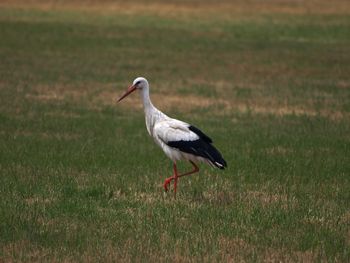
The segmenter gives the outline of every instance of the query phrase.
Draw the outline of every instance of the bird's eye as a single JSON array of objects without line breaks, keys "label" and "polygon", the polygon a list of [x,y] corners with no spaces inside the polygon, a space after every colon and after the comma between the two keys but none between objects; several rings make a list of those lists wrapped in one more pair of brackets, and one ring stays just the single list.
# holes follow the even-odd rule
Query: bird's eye
[{"label": "bird's eye", "polygon": [[136,85],[138,85],[142,82],[140,81],[138,81],[137,80]]}]

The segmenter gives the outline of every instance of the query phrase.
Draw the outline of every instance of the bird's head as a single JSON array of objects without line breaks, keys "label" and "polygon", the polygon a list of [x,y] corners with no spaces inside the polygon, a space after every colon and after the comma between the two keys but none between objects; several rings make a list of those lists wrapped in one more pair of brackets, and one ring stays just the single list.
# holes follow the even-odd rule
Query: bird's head
[{"label": "bird's head", "polygon": [[140,90],[145,89],[149,87],[148,81],[144,78],[143,77],[139,77],[134,80],[132,85],[128,87],[128,88],[124,94],[118,99],[118,103],[120,101],[136,90]]}]

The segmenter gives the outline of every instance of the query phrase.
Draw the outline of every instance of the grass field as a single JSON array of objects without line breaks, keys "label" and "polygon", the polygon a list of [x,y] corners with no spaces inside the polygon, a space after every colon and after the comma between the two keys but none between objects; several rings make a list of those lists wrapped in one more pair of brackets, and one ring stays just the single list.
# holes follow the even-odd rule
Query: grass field
[{"label": "grass field", "polygon": [[[0,9],[0,262],[72,262],[141,262],[195,262],[281,261],[286,262],[350,262],[350,1],[277,1],[194,1],[149,1],[121,2],[75,1],[1,1]],[[180,180],[177,198],[163,192],[162,183],[172,172],[172,164],[147,134],[139,96],[135,94],[116,105],[116,99],[136,77],[142,75],[149,79],[154,104],[171,116],[194,124],[210,135],[228,162],[228,169],[222,172],[201,164],[201,174]],[[182,163],[180,170],[190,169],[187,163]]]}]

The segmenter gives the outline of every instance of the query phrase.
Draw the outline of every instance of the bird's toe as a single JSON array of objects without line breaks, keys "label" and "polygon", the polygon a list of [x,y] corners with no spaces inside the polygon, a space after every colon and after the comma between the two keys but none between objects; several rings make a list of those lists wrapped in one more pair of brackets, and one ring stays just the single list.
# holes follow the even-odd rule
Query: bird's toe
[{"label": "bird's toe", "polygon": [[168,188],[168,185],[170,185],[170,183],[173,178],[171,176],[169,179],[168,177],[165,181],[163,186],[166,193],[169,189]]}]

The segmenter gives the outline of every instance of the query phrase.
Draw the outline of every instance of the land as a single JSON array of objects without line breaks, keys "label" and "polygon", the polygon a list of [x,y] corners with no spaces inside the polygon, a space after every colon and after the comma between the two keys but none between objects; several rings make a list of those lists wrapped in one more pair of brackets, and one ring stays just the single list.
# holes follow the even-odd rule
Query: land
[{"label": "land", "polygon": [[[214,1],[150,1],[17,1],[0,2],[0,262],[76,262],[136,262],[191,262],[195,261],[214,262],[268,261],[299,262],[322,261],[349,262],[350,256],[350,1]],[[116,100],[137,75],[149,79],[153,103],[169,115],[199,127],[212,138],[229,164],[226,171],[216,170],[202,164],[200,174],[179,180],[177,197],[163,191],[162,184],[172,171],[172,164],[147,134],[141,103],[136,93],[117,105]],[[191,167],[183,162],[179,168],[184,171]]]}]

